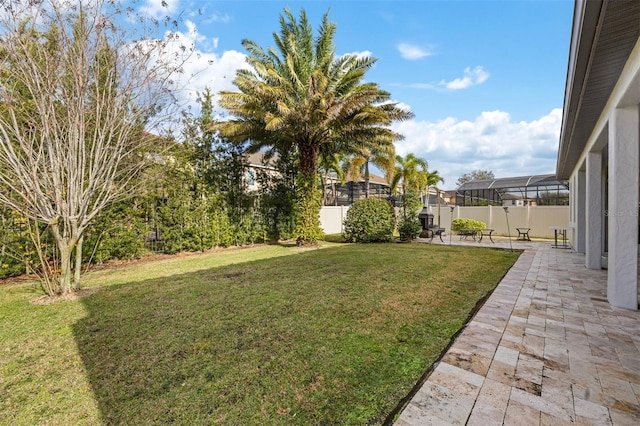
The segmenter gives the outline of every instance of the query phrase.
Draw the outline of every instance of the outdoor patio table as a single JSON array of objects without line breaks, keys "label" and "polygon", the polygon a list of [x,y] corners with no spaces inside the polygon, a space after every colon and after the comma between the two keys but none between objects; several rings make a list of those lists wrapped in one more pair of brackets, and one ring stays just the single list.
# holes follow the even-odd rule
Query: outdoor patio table
[{"label": "outdoor patio table", "polygon": [[476,240],[476,236],[480,230],[481,229],[473,228],[463,228],[458,231],[460,236],[460,240],[465,239],[470,236],[472,237],[474,241]]},{"label": "outdoor patio table", "polygon": [[443,241],[442,237],[443,232],[444,234],[445,228],[437,227],[431,229],[431,236],[430,243],[432,242],[435,235],[438,235],[442,243]]},{"label": "outdoor patio table", "polygon": [[[568,243],[567,234],[567,230],[573,230],[573,227],[569,226],[550,226],[549,229],[554,231],[554,243],[551,248],[564,248],[566,249],[571,248]],[[561,245],[558,241],[558,236],[562,237],[561,238]]]},{"label": "outdoor patio table", "polygon": [[531,228],[516,228],[516,229],[518,232],[518,236],[517,241],[531,241],[529,236],[529,232]]},{"label": "outdoor patio table", "polygon": [[481,242],[484,235],[488,236],[491,242],[494,243],[495,243],[492,238],[492,232],[494,232],[494,229],[482,229],[478,231],[479,238],[478,242]]}]

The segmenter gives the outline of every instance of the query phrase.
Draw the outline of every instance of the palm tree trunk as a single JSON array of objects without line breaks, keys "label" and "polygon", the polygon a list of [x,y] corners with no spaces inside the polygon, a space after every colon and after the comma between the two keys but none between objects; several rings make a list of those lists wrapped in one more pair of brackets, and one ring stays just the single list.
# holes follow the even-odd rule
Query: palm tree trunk
[{"label": "palm tree trunk", "polygon": [[326,184],[328,176],[328,169],[321,177],[322,181],[322,185],[321,189],[322,193],[322,206],[327,205],[328,201],[328,194],[326,188]]},{"label": "palm tree trunk", "polygon": [[311,143],[302,143],[298,145],[300,166],[297,189],[297,202],[296,225],[295,233],[297,245],[314,245],[324,236],[320,226],[319,214],[322,201],[320,192],[317,183],[317,172],[319,147]]},{"label": "palm tree trunk", "polygon": [[365,198],[369,198],[370,192],[370,180],[369,167],[369,163],[368,158],[365,164]]}]

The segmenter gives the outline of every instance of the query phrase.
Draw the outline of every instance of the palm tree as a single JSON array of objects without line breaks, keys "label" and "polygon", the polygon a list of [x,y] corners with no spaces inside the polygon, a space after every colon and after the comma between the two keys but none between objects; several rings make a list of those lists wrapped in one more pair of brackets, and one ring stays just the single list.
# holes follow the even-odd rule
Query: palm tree
[{"label": "palm tree", "polygon": [[328,20],[328,11],[323,18],[316,38],[303,8],[298,22],[287,7],[280,17],[280,34],[274,33],[275,48],[265,50],[253,41],[244,39],[242,43],[248,53],[247,61],[251,68],[238,70],[234,82],[240,92],[220,92],[220,105],[228,110],[232,118],[216,126],[223,136],[236,143],[248,143],[248,149],[253,152],[267,146],[282,152],[295,151],[299,159],[298,200],[296,234],[298,244],[315,243],[322,234],[319,225],[320,197],[317,182],[318,159],[321,149],[338,153],[352,152],[356,146],[367,146],[373,141],[382,144],[390,144],[403,137],[389,129],[393,121],[411,118],[413,114],[390,102],[390,94],[380,89],[377,84],[363,81],[365,73],[376,62],[375,58],[352,55],[336,56],[334,41],[336,25]]},{"label": "palm tree", "polygon": [[[338,181],[342,184],[344,184],[346,180],[346,174],[341,166],[342,158],[342,154],[332,153],[323,153],[320,158],[319,163],[319,171],[321,172],[322,184],[322,197],[323,205],[328,205],[329,199],[327,191],[327,182],[331,180],[331,193],[333,197],[332,202],[337,206],[336,181]],[[335,175],[335,179],[330,179],[329,175],[333,172]]]},{"label": "palm tree", "polygon": [[[426,198],[427,202],[426,203],[427,207],[429,207],[429,196],[431,187],[436,187],[439,182],[444,183],[444,179],[440,176],[437,170],[431,172],[427,171],[426,180]],[[439,198],[439,190],[438,192],[437,198]]]},{"label": "palm tree", "polygon": [[394,174],[390,183],[391,189],[393,193],[397,193],[399,184],[401,186],[403,196],[410,190],[420,191],[427,186],[427,161],[417,157],[412,153],[408,153],[404,158],[398,154],[396,157],[396,165]]},{"label": "palm tree", "polygon": [[344,167],[348,174],[356,183],[362,176],[365,181],[365,197],[369,199],[370,191],[370,177],[369,164],[372,163],[381,169],[384,173],[387,180],[393,175],[395,158],[395,147],[391,144],[385,144],[378,146],[362,147],[345,159]]},{"label": "palm tree", "polygon": [[405,219],[413,215],[415,209],[420,206],[419,193],[426,187],[428,171],[427,170],[427,162],[411,153],[403,157],[397,154],[395,171],[390,185],[392,193],[397,193],[399,184],[401,184],[403,205],[403,215]]}]

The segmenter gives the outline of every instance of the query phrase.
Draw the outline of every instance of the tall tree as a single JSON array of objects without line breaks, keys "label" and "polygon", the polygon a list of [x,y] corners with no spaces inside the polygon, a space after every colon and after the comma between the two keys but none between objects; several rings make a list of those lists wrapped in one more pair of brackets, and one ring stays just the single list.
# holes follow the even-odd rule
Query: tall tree
[{"label": "tall tree", "polygon": [[393,175],[395,162],[395,147],[391,144],[382,144],[378,146],[373,145],[366,147],[358,147],[355,152],[348,157],[346,162],[345,167],[352,179],[356,182],[362,177],[365,179],[365,197],[369,199],[370,191],[370,163],[372,163],[381,169],[384,173],[387,180]]},{"label": "tall tree", "polygon": [[[429,196],[431,187],[436,187],[440,183],[444,183],[444,179],[440,176],[437,170],[430,172],[427,171],[426,180],[426,196],[427,202],[426,201],[427,208],[429,205]],[[439,192],[437,196],[439,199]]]},{"label": "tall tree", "polygon": [[469,181],[476,180],[490,180],[495,179],[495,175],[492,171],[486,170],[477,169],[472,171],[465,173],[459,177],[457,181],[456,180],[456,185],[459,186]]},{"label": "tall tree", "polygon": [[403,157],[397,154],[395,172],[392,179],[391,186],[392,193],[397,193],[399,184],[402,190],[403,210],[403,215],[405,219],[411,217],[420,204],[419,194],[426,187],[428,177],[427,162],[411,153]]},{"label": "tall tree", "polygon": [[153,140],[142,128],[155,124],[152,118],[170,85],[171,65],[161,59],[159,54],[165,47],[161,41],[145,40],[144,45],[132,43],[117,25],[120,13],[128,13],[111,0],[85,0],[76,2],[2,2],[0,6],[0,203],[18,212],[32,224],[30,235],[38,241],[43,225],[53,235],[57,249],[57,264],[52,265],[45,255],[41,256],[44,288],[48,294],[69,293],[80,286],[80,263],[84,233],[91,222],[106,206],[131,194],[131,183],[145,162],[144,150]]},{"label": "tall tree", "polygon": [[420,158],[416,157],[412,152],[403,157],[397,154],[396,159],[396,165],[394,174],[391,183],[392,192],[397,192],[399,185],[404,195],[409,189],[416,191],[420,191],[426,187],[427,182],[428,166],[426,161]]},{"label": "tall tree", "polygon": [[329,145],[334,152],[351,152],[355,146],[367,146],[372,142],[390,144],[403,137],[388,128],[393,121],[408,119],[413,115],[390,102],[390,94],[380,89],[377,84],[363,81],[366,71],[372,67],[377,59],[348,54],[336,57],[334,41],[336,25],[328,20],[328,12],[324,15],[316,38],[303,8],[298,21],[287,7],[280,17],[280,33],[273,34],[276,47],[265,50],[252,40],[243,40],[242,44],[248,52],[247,60],[252,69],[239,69],[234,82],[240,92],[221,92],[220,105],[228,110],[232,118],[216,126],[224,136],[238,143],[249,141],[249,150],[256,151],[264,147],[274,148],[283,153],[292,151],[298,154],[299,168],[297,195],[296,240],[298,244],[314,244],[322,234],[319,225],[320,195],[318,185],[318,158],[324,145]]}]

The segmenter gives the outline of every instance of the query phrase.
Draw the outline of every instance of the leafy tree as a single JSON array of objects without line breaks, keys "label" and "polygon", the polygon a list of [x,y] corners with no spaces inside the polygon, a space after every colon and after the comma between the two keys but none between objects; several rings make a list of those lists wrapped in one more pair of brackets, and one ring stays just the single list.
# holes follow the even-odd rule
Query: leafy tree
[{"label": "leafy tree", "polygon": [[276,47],[265,50],[253,41],[244,39],[242,43],[248,53],[247,60],[251,68],[238,70],[234,82],[240,92],[221,92],[220,105],[228,110],[232,118],[215,126],[234,143],[247,143],[250,151],[255,152],[264,147],[270,147],[282,154],[295,152],[298,157],[296,236],[297,244],[314,244],[322,235],[319,225],[320,194],[318,188],[318,159],[322,151],[339,153],[352,152],[355,147],[367,147],[373,144],[391,144],[402,137],[388,128],[393,121],[409,118],[413,115],[390,102],[390,94],[380,89],[376,83],[363,82],[366,71],[376,62],[375,58],[352,55],[336,56],[334,41],[336,25],[328,20],[328,12],[324,16],[316,38],[303,8],[298,21],[288,8],[280,18],[281,32],[273,34]]},{"label": "leafy tree", "polygon": [[232,143],[226,139],[217,137],[213,148],[215,160],[212,165],[210,185],[219,191],[231,225],[234,244],[239,245],[250,244],[264,237],[264,225],[260,212],[257,194],[250,194],[247,183],[248,160],[243,146]]},{"label": "leafy tree", "polygon": [[465,173],[459,177],[457,181],[456,180],[456,185],[459,186],[469,181],[476,180],[490,180],[495,179],[495,175],[492,171],[484,170],[477,169],[470,172]]},{"label": "leafy tree", "polygon": [[295,191],[297,166],[295,156],[276,156],[276,158],[265,156],[266,161],[268,161],[270,167],[257,170],[257,179],[260,189],[260,209],[268,238],[272,241],[277,241],[281,239],[289,239],[293,237],[295,229],[296,196]]},{"label": "leafy tree", "polygon": [[200,114],[197,118],[184,114],[183,121],[184,126],[183,133],[183,143],[188,149],[188,156],[186,160],[193,166],[194,176],[200,186],[204,185],[213,186],[216,178],[214,164],[218,160],[213,148],[218,146],[219,138],[211,128],[214,121],[214,95],[208,87],[203,92],[197,95],[197,102],[200,107]]},{"label": "leafy tree", "polygon": [[[83,241],[86,230],[101,211],[111,204],[133,194],[132,183],[145,163],[144,151],[156,140],[142,131],[145,125],[153,126],[153,119],[171,86],[170,76],[175,69],[169,62],[157,59],[165,44],[148,39],[136,45],[117,24],[121,13],[128,13],[112,0],[87,0],[76,2],[0,2],[0,104],[0,204],[16,211],[27,220],[30,235],[36,246],[41,265],[43,289],[50,295],[68,293],[79,287]],[[50,233],[55,240],[56,252],[53,263],[42,248],[44,233]]]}]

